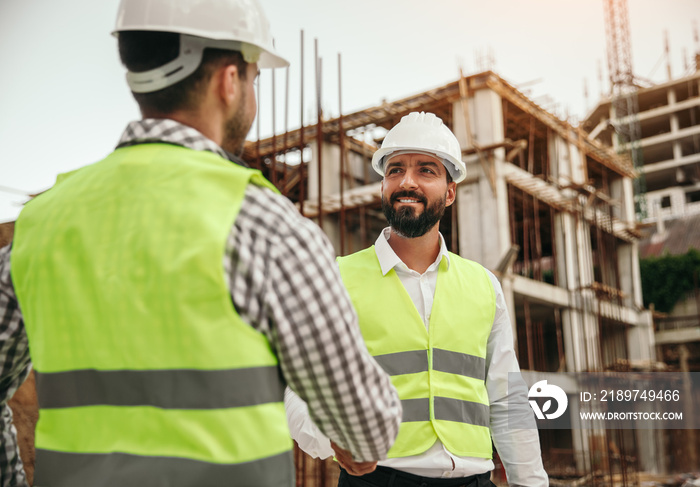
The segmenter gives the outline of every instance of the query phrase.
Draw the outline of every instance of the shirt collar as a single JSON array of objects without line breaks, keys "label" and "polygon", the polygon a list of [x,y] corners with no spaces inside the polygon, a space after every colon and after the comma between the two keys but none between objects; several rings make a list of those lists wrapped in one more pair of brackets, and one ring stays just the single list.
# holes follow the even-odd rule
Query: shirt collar
[{"label": "shirt collar", "polygon": [[[391,234],[390,227],[386,227],[380,234],[375,242],[375,252],[379,261],[383,276],[398,265],[405,265],[390,246],[388,241]],[[440,248],[439,253],[433,265],[439,264],[445,257],[448,269],[450,261],[449,254],[443,237],[439,232]]]},{"label": "shirt collar", "polygon": [[117,146],[119,148],[146,143],[167,143],[177,145],[195,150],[203,150],[212,152],[228,160],[247,167],[241,159],[226,151],[213,141],[194,128],[171,119],[159,119],[147,118],[142,120],[130,122],[124,131]]}]

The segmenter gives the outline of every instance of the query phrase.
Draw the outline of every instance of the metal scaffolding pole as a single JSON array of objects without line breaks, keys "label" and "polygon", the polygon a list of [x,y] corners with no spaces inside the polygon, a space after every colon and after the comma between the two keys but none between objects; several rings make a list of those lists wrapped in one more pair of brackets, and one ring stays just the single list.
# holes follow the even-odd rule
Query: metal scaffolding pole
[{"label": "metal scaffolding pole", "polygon": [[317,190],[318,204],[318,225],[323,230],[323,214],[322,191],[322,156],[323,144],[322,121],[322,60],[318,54],[318,38],[314,39],[315,58],[316,80],[317,123],[316,130],[317,158],[317,182],[318,186]]},{"label": "metal scaffolding pole", "polygon": [[301,215],[304,215],[304,201],[306,196],[304,189],[305,180],[304,161],[304,89],[304,31],[301,30],[300,35],[301,39],[300,44],[300,128],[299,135],[300,139],[299,146],[300,155],[299,172],[299,210]]},{"label": "metal scaffolding pole", "polygon": [[270,159],[270,180],[274,186],[277,186],[276,152],[276,84],[275,69],[272,69],[272,118],[272,134],[271,138],[272,148],[272,153]]},{"label": "metal scaffolding pole", "polygon": [[285,72],[285,114],[284,118],[285,120],[284,125],[285,129],[283,139],[283,143],[284,161],[282,178],[283,182],[284,180],[283,191],[286,186],[288,166],[287,161],[288,141],[288,137],[289,101],[289,66],[287,66]]},{"label": "metal scaffolding pole", "polygon": [[345,134],[343,129],[342,106],[342,85],[341,54],[338,52],[338,93],[339,115],[338,121],[339,125],[340,162],[340,182],[339,190],[340,200],[340,214],[339,218],[340,236],[340,254],[345,256],[345,209],[344,200],[345,166]]}]

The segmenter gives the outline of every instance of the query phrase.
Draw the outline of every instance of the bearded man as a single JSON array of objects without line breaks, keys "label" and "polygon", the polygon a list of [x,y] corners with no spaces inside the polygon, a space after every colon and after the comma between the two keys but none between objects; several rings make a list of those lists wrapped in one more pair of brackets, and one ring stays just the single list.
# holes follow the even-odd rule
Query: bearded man
[{"label": "bearded man", "polygon": [[309,419],[306,405],[288,389],[285,398],[290,429],[299,446],[310,455],[324,458],[334,454],[341,467],[339,486],[475,486],[491,486],[493,442],[505,466],[510,485],[546,487],[549,481],[543,468],[538,435],[513,346],[512,328],[500,283],[493,274],[480,265],[448,252],[438,226],[446,208],[455,202],[456,184],[464,179],[466,170],[457,138],[434,114],[413,112],[388,132],[381,147],[373,156],[372,167],[383,176],[381,187],[383,211],[389,224],[370,248],[338,259],[341,275],[358,314],[363,338],[371,354],[390,375],[402,401],[403,414],[399,434],[386,459],[378,462],[359,462],[350,453],[323,436]]}]

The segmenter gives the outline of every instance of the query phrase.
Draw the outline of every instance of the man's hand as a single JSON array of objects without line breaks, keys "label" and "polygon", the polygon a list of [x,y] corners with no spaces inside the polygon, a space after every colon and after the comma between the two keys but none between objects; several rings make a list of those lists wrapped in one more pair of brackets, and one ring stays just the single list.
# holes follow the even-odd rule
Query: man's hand
[{"label": "man's hand", "polygon": [[357,476],[365,475],[365,474],[370,473],[376,469],[377,462],[357,462],[353,460],[352,455],[349,451],[343,449],[333,442],[331,440],[331,446],[335,453],[335,457],[341,467],[343,467],[350,475]]}]

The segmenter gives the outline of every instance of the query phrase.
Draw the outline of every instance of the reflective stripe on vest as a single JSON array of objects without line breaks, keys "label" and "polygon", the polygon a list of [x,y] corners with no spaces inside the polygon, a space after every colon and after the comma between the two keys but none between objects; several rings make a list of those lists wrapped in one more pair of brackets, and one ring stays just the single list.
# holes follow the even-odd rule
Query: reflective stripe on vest
[{"label": "reflective stripe on vest", "polygon": [[[438,396],[434,398],[434,413],[435,419],[439,420],[459,422],[488,427],[489,425],[489,406],[474,402]],[[402,422],[409,422],[430,421],[430,398],[419,398],[417,399],[405,399],[401,401],[403,410]]]},{"label": "reflective stripe on vest", "polygon": [[[485,358],[462,353],[439,349],[433,349],[433,369],[444,372],[485,380]],[[375,359],[389,375],[394,375],[406,374],[429,371],[427,351],[421,350],[401,352],[374,356]]]},{"label": "reflective stripe on vest", "polygon": [[101,405],[122,406],[151,406],[169,409],[214,409],[242,407],[275,402],[284,392],[284,386],[279,380],[279,371],[277,366],[208,371],[196,370],[103,371],[89,370],[36,374],[36,385],[39,403],[45,409]]},{"label": "reflective stripe on vest", "polygon": [[[293,471],[293,457],[289,452],[257,461],[229,465],[215,464],[178,458],[154,457],[146,457],[117,453],[98,455],[90,455],[56,452],[36,449],[36,464],[43,466],[36,473],[33,486],[75,487],[79,485],[94,487],[123,487],[133,485],[154,486],[163,485],[163,479],[168,478],[167,487],[215,486],[244,485],[290,486],[288,472]],[[55,472],[57,476],[46,476],[46,472]],[[134,479],[138,479],[138,484],[133,483]]]},{"label": "reflective stripe on vest", "polygon": [[275,190],[259,173],[233,164],[211,153],[162,144],[145,144],[116,150],[104,160],[63,177],[55,187],[28,203],[17,221],[11,264],[12,277],[27,329],[41,407],[36,432],[36,485],[293,485],[290,439],[283,402],[283,385],[277,359],[264,335],[243,322],[233,306],[223,270],[224,251],[249,181]]},{"label": "reflective stripe on vest", "polygon": [[338,260],[341,274],[358,313],[361,330],[369,351],[392,378],[402,400],[403,416],[399,435],[388,456],[401,457],[423,453],[438,439],[453,453],[458,455],[491,458],[492,450],[489,427],[490,413],[484,381],[486,373],[486,345],[495,313],[495,295],[492,284],[485,270],[479,265],[450,253],[449,271],[445,258],[440,264],[434,302],[428,331],[394,270],[383,276],[373,247]]}]

